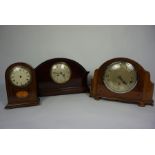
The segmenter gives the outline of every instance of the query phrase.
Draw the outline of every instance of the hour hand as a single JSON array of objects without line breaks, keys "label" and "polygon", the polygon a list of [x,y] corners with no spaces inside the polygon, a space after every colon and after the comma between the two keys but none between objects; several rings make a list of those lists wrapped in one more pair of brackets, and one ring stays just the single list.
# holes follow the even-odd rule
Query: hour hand
[{"label": "hour hand", "polygon": [[62,72],[59,73],[64,77],[65,77],[65,74]]},{"label": "hour hand", "polygon": [[55,74],[57,76],[59,76],[59,73],[55,72],[52,73]]},{"label": "hour hand", "polygon": [[118,79],[121,80],[122,83],[126,85],[127,85],[126,80],[125,82],[121,76],[118,76]]}]

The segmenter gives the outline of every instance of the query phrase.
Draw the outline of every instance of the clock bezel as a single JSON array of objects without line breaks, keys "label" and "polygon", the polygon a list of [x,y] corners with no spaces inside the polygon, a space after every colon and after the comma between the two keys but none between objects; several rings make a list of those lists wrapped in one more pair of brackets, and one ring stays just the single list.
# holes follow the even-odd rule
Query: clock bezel
[{"label": "clock bezel", "polygon": [[[11,68],[13,69],[10,69],[9,74],[9,79],[11,84],[16,87],[20,88],[24,88],[31,84],[32,80],[32,72],[29,67],[25,66],[26,65],[18,64],[20,65],[16,65]],[[25,69],[29,72],[30,76],[30,78],[29,82],[23,85],[19,86],[14,84],[11,79],[11,74],[15,67],[16,68],[17,67],[20,67]]]},{"label": "clock bezel", "polygon": [[[72,76],[72,71],[69,65],[70,64],[65,63],[67,62],[59,61],[61,62],[57,62],[52,65],[50,71],[50,76],[54,83],[55,82],[57,84],[58,84],[62,85],[67,83],[67,81],[68,83]],[[63,64],[67,66],[70,72],[70,76],[68,80],[62,83],[57,82],[53,77],[52,74],[52,69],[54,65],[58,65],[59,64]]]},{"label": "clock bezel", "polygon": [[[129,92],[133,90],[136,86],[138,82],[138,77],[137,72],[134,66],[134,65],[127,61],[117,61],[113,62],[107,66],[103,74],[102,78],[103,84],[104,84],[106,88],[115,93],[120,94],[124,94]],[[111,88],[110,87],[106,82],[105,78],[107,70],[112,66],[116,64],[118,64],[119,63],[127,63],[131,65],[132,65],[133,68],[135,72],[136,78],[136,80],[133,86],[129,89],[125,91],[116,91]]]}]

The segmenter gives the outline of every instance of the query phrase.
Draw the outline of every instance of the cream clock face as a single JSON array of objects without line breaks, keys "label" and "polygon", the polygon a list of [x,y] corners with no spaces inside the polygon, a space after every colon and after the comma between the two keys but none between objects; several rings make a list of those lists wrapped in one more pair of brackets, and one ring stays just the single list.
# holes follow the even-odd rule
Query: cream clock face
[{"label": "cream clock face", "polygon": [[137,82],[137,74],[135,69],[133,65],[127,62],[119,61],[121,62],[115,62],[109,65],[106,70],[103,77],[103,81],[106,87],[113,92],[118,93],[125,93],[129,92],[136,86]]},{"label": "cream clock face", "polygon": [[71,76],[71,72],[70,67],[66,64],[68,63],[62,62],[61,62],[54,64],[51,68],[51,73],[50,71],[51,77],[53,80],[55,82],[59,84],[63,84],[69,81]]},{"label": "cream clock face", "polygon": [[31,81],[31,75],[29,69],[25,68],[27,67],[19,66],[17,66],[13,68],[10,73],[10,81],[11,81],[13,85],[20,87],[27,86]]}]

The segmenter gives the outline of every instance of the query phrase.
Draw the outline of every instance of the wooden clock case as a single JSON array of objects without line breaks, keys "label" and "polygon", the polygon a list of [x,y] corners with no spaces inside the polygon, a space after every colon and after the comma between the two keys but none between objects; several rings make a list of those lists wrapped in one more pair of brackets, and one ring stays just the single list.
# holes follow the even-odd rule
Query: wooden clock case
[{"label": "wooden clock case", "polygon": [[[36,72],[38,87],[38,95],[41,96],[48,96],[59,95],[76,93],[80,93],[89,92],[89,88],[87,84],[87,76],[89,72],[86,71],[83,66],[76,62],[72,60],[64,58],[55,58],[46,61],[37,66],[35,70]],[[50,72],[51,66],[59,62],[64,62],[70,67],[71,73],[71,77],[69,81],[63,84],[59,84],[54,82],[51,77],[50,74]]]},{"label": "wooden clock case", "polygon": [[[150,80],[150,73],[144,69],[141,65],[134,61],[130,59],[126,58],[115,58],[108,61],[103,64],[97,69],[95,70],[93,79],[91,81],[91,85],[90,96],[94,97],[97,100],[101,98],[108,99],[106,100],[111,100],[125,102],[136,103],[140,106],[151,105],[153,105],[153,98],[152,100],[153,94],[154,85]],[[135,69],[137,72],[137,84],[134,89],[129,92],[121,94],[115,93],[106,88],[106,87],[102,79],[103,76],[108,65],[109,66],[112,62],[123,61],[131,63],[135,68]]]},{"label": "wooden clock case", "polygon": [[[36,81],[35,70],[29,65],[25,63],[21,62],[17,63],[15,63],[8,67],[5,73],[6,88],[8,100],[8,103],[5,108],[8,109],[16,108],[21,107],[34,106],[39,104],[39,100],[37,96],[37,85]],[[22,87],[14,86],[10,80],[10,74],[11,70],[16,66],[23,66],[27,68],[30,72],[31,76],[31,82],[26,86]],[[28,95],[25,97],[22,96],[20,97],[19,98],[17,94],[20,94],[21,92],[21,94],[25,93]]]}]

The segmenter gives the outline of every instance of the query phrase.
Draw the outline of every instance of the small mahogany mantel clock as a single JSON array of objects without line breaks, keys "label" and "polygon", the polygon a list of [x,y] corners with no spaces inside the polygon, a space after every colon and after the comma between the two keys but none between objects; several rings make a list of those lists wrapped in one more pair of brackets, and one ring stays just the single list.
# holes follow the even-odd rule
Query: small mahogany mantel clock
[{"label": "small mahogany mantel clock", "polygon": [[4,108],[9,109],[13,108],[30,106],[38,105],[37,90],[36,80],[35,73],[34,69],[29,65],[25,63],[15,63],[8,67],[5,74],[6,86],[8,101],[8,103],[6,107]]},{"label": "small mahogany mantel clock", "polygon": [[38,66],[37,66],[35,70],[36,72],[38,87],[38,95],[41,96],[46,96],[59,95],[73,93],[77,93],[88,92],[89,90],[87,83],[87,77],[88,73],[84,68],[83,66],[76,62],[72,60],[64,58],[53,58],[55,59],[51,59],[44,62]]},{"label": "small mahogany mantel clock", "polygon": [[136,103],[140,106],[151,105],[153,105],[153,98],[152,100],[153,94],[154,85],[150,80],[150,74],[148,71],[144,70],[144,68],[136,62],[130,59],[126,58],[115,58],[106,62],[97,69],[95,71],[93,79],[91,81],[91,87],[90,96],[91,96],[98,100],[98,99],[103,98],[108,100],[112,100],[126,102],[130,102]]}]

